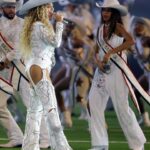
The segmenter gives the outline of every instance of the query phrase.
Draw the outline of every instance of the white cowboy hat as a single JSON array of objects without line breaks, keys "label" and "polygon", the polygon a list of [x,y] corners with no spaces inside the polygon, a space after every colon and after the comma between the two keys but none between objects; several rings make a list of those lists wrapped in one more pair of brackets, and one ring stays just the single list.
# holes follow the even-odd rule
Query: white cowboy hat
[{"label": "white cowboy hat", "polygon": [[59,5],[64,6],[66,6],[70,4],[70,5],[74,5],[77,6],[77,3],[73,2],[70,0],[58,0]]},{"label": "white cowboy hat", "polygon": [[104,2],[102,3],[96,3],[96,6],[102,8],[110,8],[117,9],[120,13],[122,16],[128,15],[127,14],[128,12],[126,7],[122,5],[119,5],[121,4],[117,1],[119,0],[104,0]]},{"label": "white cowboy hat", "polygon": [[131,19],[131,24],[130,25],[131,27],[135,26],[136,23],[142,23],[144,26],[145,24],[145,26],[148,30],[149,33],[150,31],[150,20],[146,18],[142,17],[133,16]]},{"label": "white cowboy hat", "polygon": [[16,4],[16,0],[1,0],[0,5],[2,7],[8,5],[15,5]]},{"label": "white cowboy hat", "polygon": [[138,22],[146,25],[149,26],[147,20],[146,22],[146,18],[143,17],[133,16],[131,22],[131,24],[139,23]]},{"label": "white cowboy hat", "polygon": [[12,6],[12,5],[16,6],[16,9],[17,11],[21,8],[23,4],[23,0],[1,0],[0,5],[0,7]]},{"label": "white cowboy hat", "polygon": [[64,6],[68,5],[69,4],[70,4],[69,0],[58,0],[59,5]]},{"label": "white cowboy hat", "polygon": [[56,2],[59,0],[28,0],[22,7],[19,12],[20,15],[24,15],[27,14],[30,9],[37,7],[41,5],[47,4],[50,3]]}]

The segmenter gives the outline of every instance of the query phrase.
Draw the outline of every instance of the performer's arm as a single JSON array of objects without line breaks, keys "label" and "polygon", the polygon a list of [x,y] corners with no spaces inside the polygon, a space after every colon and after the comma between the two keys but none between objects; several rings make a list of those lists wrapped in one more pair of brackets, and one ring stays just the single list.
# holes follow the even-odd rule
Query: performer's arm
[{"label": "performer's arm", "polygon": [[130,34],[127,32],[122,24],[117,24],[116,29],[116,31],[115,31],[117,35],[123,37],[124,38],[124,42],[119,46],[114,49],[111,50],[110,53],[113,54],[120,52],[129,48],[134,44],[134,41]]},{"label": "performer's arm", "polygon": [[0,62],[0,71],[2,71],[5,67],[5,66],[4,62]]},{"label": "performer's arm", "polygon": [[55,47],[55,48],[60,46],[62,40],[63,26],[63,21],[62,23],[63,19],[63,15],[59,13],[53,13],[53,17],[56,21],[56,28],[55,35],[51,30],[51,32],[43,25],[40,26],[40,35],[41,39],[42,39],[46,42],[44,43],[49,43]]},{"label": "performer's arm", "polygon": [[111,55],[115,54],[119,52],[123,52],[122,51],[130,48],[134,43],[134,41],[130,34],[127,32],[122,24],[117,23],[116,30],[115,29],[115,34],[117,34],[119,36],[124,38],[124,42],[122,44],[115,48],[109,51],[104,57],[103,62],[107,62],[111,56]]}]

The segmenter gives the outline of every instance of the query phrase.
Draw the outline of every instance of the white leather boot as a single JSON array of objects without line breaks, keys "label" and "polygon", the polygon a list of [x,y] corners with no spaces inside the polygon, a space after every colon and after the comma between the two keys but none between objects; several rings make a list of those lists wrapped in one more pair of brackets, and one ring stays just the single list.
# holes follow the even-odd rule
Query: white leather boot
[{"label": "white leather boot", "polygon": [[23,141],[22,150],[40,150],[39,145],[39,138],[40,130],[41,120],[43,112],[43,107],[41,103],[35,93],[33,89],[30,89],[31,98],[30,101],[30,105],[27,111],[26,122],[25,132]]},{"label": "white leather boot", "polygon": [[52,84],[49,80],[47,80],[41,79],[43,80],[39,81],[37,85],[35,85],[35,90],[38,97],[39,97],[42,104],[43,105],[44,113],[48,127],[49,131],[49,133],[51,141],[51,148],[54,150],[72,150],[72,148],[70,147],[64,134],[63,131],[60,120],[58,113],[57,104],[54,88]]}]

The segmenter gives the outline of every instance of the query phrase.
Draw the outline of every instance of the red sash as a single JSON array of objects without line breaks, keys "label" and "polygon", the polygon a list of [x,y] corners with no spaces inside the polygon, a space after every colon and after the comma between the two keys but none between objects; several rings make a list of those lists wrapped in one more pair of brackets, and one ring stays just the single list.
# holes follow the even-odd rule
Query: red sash
[{"label": "red sash", "polygon": [[[136,97],[132,88],[132,86],[136,89],[137,89],[139,93],[143,96],[147,103],[150,104],[150,97],[146,91],[144,91],[144,90],[139,83],[127,65],[125,60],[120,56],[122,55],[117,54],[116,53],[114,58],[113,55],[110,59],[112,63],[114,63],[122,72],[125,78],[126,82],[133,97],[134,103],[138,110],[140,111],[138,103]],[[103,28],[99,29],[98,28],[97,38],[97,42],[99,46],[104,52],[105,53],[106,53],[110,50],[114,48],[110,46],[103,38]],[[117,56],[117,60],[116,58]]]}]

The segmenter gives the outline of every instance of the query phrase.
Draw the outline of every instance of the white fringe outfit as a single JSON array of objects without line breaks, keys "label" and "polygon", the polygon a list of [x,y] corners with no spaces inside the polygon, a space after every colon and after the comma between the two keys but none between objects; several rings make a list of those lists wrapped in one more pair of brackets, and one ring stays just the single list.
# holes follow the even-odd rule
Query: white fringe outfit
[{"label": "white fringe outfit", "polygon": [[[48,80],[46,75],[47,69],[50,74],[50,72],[55,63],[54,50],[54,49],[60,45],[61,41],[63,28],[63,24],[61,22],[57,22],[56,27],[56,33],[52,32],[50,32],[41,22],[37,22],[33,25],[33,29],[31,35],[31,44],[32,50],[31,55],[26,61],[26,71],[32,86],[30,89],[31,98],[26,120],[26,126],[23,144],[22,150],[39,150],[39,141],[40,127],[42,114],[44,113],[45,119],[46,120],[49,131],[49,132],[51,147],[54,150],[72,150],[68,143],[63,131],[60,121],[58,113],[57,105],[54,88],[50,80]],[[42,79],[35,85],[32,80],[30,74],[30,69],[32,65],[36,65],[38,66],[42,69],[43,75]]]}]

